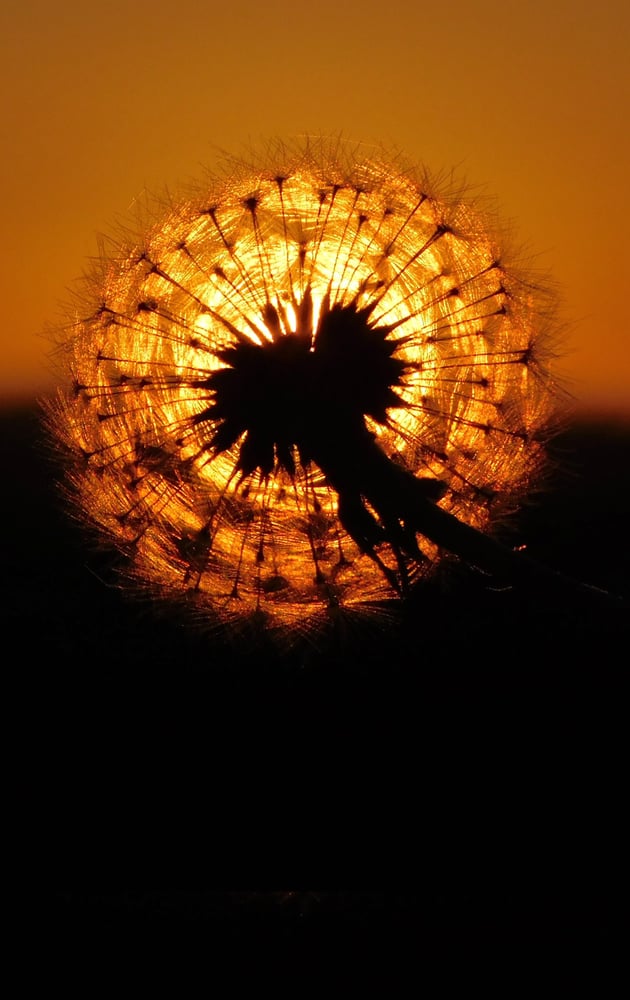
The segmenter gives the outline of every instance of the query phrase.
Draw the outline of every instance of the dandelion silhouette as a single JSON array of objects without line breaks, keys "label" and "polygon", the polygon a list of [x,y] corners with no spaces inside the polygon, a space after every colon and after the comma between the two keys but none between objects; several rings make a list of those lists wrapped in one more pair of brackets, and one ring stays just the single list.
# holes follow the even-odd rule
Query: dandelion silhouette
[{"label": "dandelion silhouette", "polygon": [[112,244],[89,274],[77,316],[63,336],[72,385],[47,406],[54,435],[71,457],[67,483],[80,510],[127,558],[129,577],[154,594],[171,598],[184,595],[211,621],[225,627],[254,620],[289,636],[311,630],[342,613],[369,613],[383,601],[405,597],[449,555],[481,568],[494,582],[515,584],[547,573],[496,539],[492,532],[536,481],[560,392],[550,369],[554,328],[551,296],[510,261],[476,208],[459,197],[437,195],[429,178],[385,156],[312,141],[299,149],[278,148],[260,165],[236,162],[177,203],[160,204],[139,232]]}]

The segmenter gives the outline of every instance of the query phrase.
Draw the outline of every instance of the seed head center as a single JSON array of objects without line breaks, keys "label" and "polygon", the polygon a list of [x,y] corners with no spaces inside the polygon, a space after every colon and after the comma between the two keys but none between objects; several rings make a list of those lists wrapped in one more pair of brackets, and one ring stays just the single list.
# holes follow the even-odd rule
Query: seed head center
[{"label": "seed head center", "polygon": [[245,435],[240,447],[239,466],[243,476],[257,470],[267,477],[277,464],[293,474],[297,457],[304,466],[338,437],[347,439],[349,430],[363,425],[366,415],[385,424],[388,407],[403,404],[394,389],[399,386],[405,363],[393,357],[397,344],[386,339],[390,328],[369,324],[369,313],[353,304],[348,306],[338,305],[322,313],[314,335],[285,334],[261,345],[243,342],[223,352],[222,359],[228,366],[211,376],[209,382],[214,391],[214,402],[207,415],[220,423],[211,443],[217,451],[225,450]]}]

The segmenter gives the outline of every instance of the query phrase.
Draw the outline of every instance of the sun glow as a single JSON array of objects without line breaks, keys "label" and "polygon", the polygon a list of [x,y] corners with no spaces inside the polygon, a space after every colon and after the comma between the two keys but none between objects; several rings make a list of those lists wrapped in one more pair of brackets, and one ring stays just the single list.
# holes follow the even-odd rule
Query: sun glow
[{"label": "sun glow", "polygon": [[[555,390],[545,368],[546,298],[503,262],[498,245],[470,206],[436,196],[427,181],[384,160],[319,155],[308,150],[286,155],[278,168],[238,171],[212,182],[147,225],[137,239],[101,260],[83,300],[86,312],[63,341],[73,386],[49,406],[55,434],[73,457],[68,477],[79,508],[129,557],[128,572],[137,583],[164,597],[184,595],[212,619],[224,624],[254,617],[277,629],[299,633],[343,609],[358,610],[398,595],[433,570],[443,554],[435,542],[414,528],[412,542],[403,515],[385,517],[369,466],[382,458],[433,491],[441,508],[482,531],[528,487],[542,459],[540,439],[552,411]],[[342,448],[364,447],[366,470],[344,479]]]}]

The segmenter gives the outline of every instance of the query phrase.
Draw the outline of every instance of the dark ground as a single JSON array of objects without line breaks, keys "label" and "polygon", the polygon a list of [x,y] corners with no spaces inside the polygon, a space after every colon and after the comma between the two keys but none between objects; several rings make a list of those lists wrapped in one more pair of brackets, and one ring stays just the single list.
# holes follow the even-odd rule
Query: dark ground
[{"label": "dark ground", "polygon": [[[443,948],[504,947],[514,940],[614,944],[628,930],[628,749],[630,611],[604,602],[490,591],[480,578],[463,577],[422,594],[394,634],[355,635],[345,646],[272,658],[261,648],[241,655],[126,598],[104,583],[105,562],[88,550],[78,529],[61,511],[35,413],[3,414],[5,675],[18,689],[7,705],[12,735],[10,765],[19,786],[17,873],[28,918],[46,939],[86,940],[107,930],[135,935],[148,929],[250,939],[376,941],[386,938]],[[542,562],[615,592],[630,593],[630,429],[603,425],[571,428],[556,444],[565,468],[554,487],[521,517],[519,537]]]}]

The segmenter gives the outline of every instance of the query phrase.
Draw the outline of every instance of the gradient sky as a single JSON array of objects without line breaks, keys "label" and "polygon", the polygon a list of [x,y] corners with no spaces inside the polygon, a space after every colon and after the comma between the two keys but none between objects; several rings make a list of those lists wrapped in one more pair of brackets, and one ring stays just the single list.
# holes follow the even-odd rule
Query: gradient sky
[{"label": "gradient sky", "polygon": [[628,177],[630,173],[630,5],[624,0],[588,4],[580,0],[541,0],[432,3],[410,0],[217,2],[148,0],[3,0],[0,16],[0,91],[3,155],[0,162],[4,199],[1,218],[3,324],[0,330],[0,402],[32,397],[52,387],[45,326],[59,322],[61,305],[98,246],[98,233],[110,231],[143,191],[174,190],[217,160],[220,149],[235,152],[269,137],[327,133],[394,146],[435,173],[450,171],[496,201],[497,210],[560,287],[567,354],[560,367],[582,409],[630,413],[630,324],[626,300],[630,275]]}]

